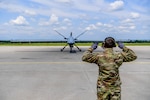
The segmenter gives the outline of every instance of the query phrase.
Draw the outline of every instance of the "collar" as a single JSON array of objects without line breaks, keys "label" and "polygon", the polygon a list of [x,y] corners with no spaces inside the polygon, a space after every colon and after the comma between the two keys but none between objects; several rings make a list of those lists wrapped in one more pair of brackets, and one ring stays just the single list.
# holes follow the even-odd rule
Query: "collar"
[{"label": "collar", "polygon": [[105,48],[104,54],[105,53],[110,54],[111,53],[112,55],[113,51],[113,48]]}]

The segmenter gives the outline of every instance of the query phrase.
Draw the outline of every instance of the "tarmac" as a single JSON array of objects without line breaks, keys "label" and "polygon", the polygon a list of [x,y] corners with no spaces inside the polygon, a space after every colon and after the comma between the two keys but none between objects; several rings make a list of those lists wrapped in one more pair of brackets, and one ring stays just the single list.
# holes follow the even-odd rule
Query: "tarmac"
[{"label": "tarmac", "polygon": [[[57,47],[47,46],[0,46],[0,100],[96,100],[96,84],[98,73],[98,68],[96,64],[86,63],[87,62],[82,62],[81,58],[83,53],[88,47],[84,47],[80,46],[79,48],[83,50],[80,53],[76,48],[72,48],[78,52],[70,54],[68,46],[63,52],[59,52],[62,47],[56,46]],[[135,51],[138,57],[136,61],[125,63],[120,67],[120,75],[122,82],[122,93],[121,91],[122,99],[120,100],[150,100],[150,46],[130,46],[130,48]],[[104,51],[100,46],[95,52]],[[121,50],[119,48],[115,48],[116,52]]]}]

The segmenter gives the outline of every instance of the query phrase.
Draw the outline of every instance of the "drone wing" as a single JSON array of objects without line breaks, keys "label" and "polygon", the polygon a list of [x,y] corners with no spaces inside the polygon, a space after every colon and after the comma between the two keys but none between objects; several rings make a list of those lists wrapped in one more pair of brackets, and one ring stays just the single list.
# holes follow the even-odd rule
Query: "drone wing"
[{"label": "drone wing", "polygon": [[77,40],[77,38],[84,34],[84,33],[88,31],[86,29],[85,31],[78,35],[74,40]]},{"label": "drone wing", "polygon": [[57,31],[55,30],[57,33],[63,37],[65,38],[63,39],[68,39],[66,37]]}]

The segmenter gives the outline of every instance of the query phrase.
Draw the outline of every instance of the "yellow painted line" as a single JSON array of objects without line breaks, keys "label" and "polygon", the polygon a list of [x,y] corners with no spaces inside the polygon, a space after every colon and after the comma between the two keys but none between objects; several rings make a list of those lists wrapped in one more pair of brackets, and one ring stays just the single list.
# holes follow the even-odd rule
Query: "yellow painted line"
[{"label": "yellow painted line", "polygon": [[[0,62],[0,65],[7,64],[7,65],[10,64],[83,64],[87,62]],[[150,64],[150,62],[125,62],[125,64]]]}]

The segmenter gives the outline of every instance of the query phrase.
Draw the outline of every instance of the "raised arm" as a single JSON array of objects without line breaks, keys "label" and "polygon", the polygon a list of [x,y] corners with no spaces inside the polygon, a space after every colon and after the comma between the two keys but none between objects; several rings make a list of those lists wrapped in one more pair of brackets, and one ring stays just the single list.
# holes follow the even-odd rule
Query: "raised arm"
[{"label": "raised arm", "polygon": [[93,53],[92,54],[93,50],[94,49],[90,48],[88,50],[83,53],[82,60],[83,61],[91,63],[96,63],[98,59],[97,57],[98,53]]},{"label": "raised arm", "polygon": [[122,50],[121,54],[123,58],[123,62],[129,62],[135,60],[137,57],[134,51],[129,48],[125,47],[123,43],[121,42],[117,42],[119,48],[122,49]]},{"label": "raised arm", "polygon": [[126,47],[124,47],[122,51],[124,51],[120,54],[123,56],[123,61],[125,62],[129,62],[135,60],[137,57],[134,51]]},{"label": "raised arm", "polygon": [[98,53],[93,53],[93,49],[94,50],[97,48],[98,44],[99,43],[93,43],[91,47],[86,51],[83,53],[82,60],[83,61],[91,63],[96,63],[98,59],[97,57]]}]

